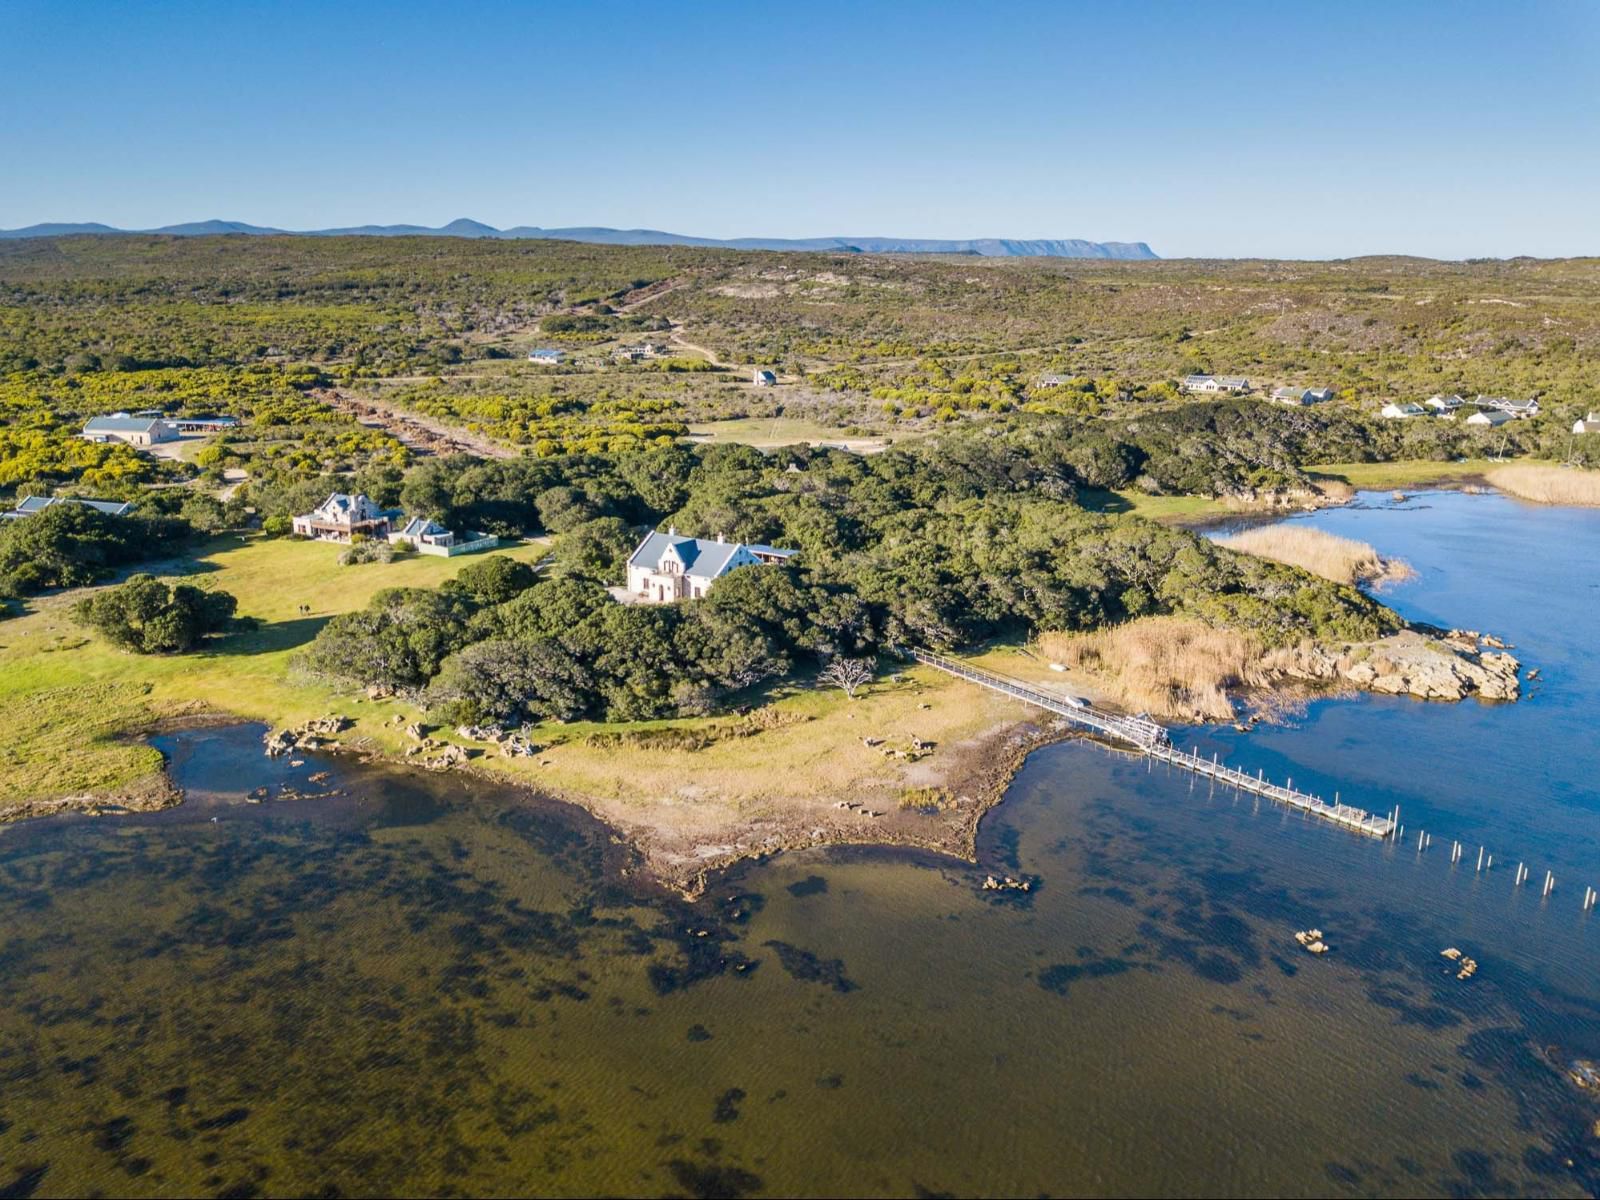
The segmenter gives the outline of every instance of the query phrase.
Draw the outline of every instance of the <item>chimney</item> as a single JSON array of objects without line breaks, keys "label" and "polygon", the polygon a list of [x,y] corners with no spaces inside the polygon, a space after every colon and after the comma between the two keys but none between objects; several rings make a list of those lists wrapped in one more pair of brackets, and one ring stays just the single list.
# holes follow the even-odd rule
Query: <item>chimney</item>
[{"label": "chimney", "polygon": [[676,537],[676,532],[675,525],[669,525],[668,535],[671,537]]},{"label": "chimney", "polygon": [[719,531],[717,535],[717,541],[720,545],[725,542],[725,540],[723,532]]}]

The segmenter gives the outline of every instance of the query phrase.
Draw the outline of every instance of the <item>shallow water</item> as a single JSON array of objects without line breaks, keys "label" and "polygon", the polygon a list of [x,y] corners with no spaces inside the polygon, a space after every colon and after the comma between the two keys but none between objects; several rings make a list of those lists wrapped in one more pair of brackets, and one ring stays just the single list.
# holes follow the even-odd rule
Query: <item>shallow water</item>
[{"label": "shallow water", "polygon": [[[1591,711],[1600,691],[1591,637],[1600,514],[1525,507],[1496,497],[1443,495],[1320,513],[1309,520],[1411,560],[1420,577],[1385,597],[1411,616],[1500,632],[1544,678],[1518,706],[1369,699],[1323,702],[1280,729],[1187,731],[1183,741],[1403,818],[1435,832],[1433,849],[1374,843],[1079,742],[1036,752],[982,830],[980,868],[923,855],[862,850],[797,853],[735,872],[694,907],[633,893],[617,882],[618,847],[582,814],[479,783],[315,760],[298,769],[260,755],[258,728],[204,730],[161,740],[191,803],[156,815],[41,822],[0,836],[0,1189],[7,1194],[1020,1194],[1587,1194],[1600,1187],[1595,1105],[1549,1062],[1600,1054],[1595,914],[1581,911],[1583,885],[1600,883]],[[315,789],[322,769],[335,796],[244,804],[252,787]],[[1437,952],[1453,943],[1481,962],[1477,978],[1459,984]],[[1030,894],[983,892],[991,869],[1037,881]],[[1335,951],[1307,956],[1290,935],[1316,924]],[[1520,892],[1510,885],[1517,858],[1539,874]],[[1479,842],[1497,855],[1493,872],[1473,870]],[[1545,868],[1559,879],[1548,900],[1537,894]],[[1452,866],[1450,840],[1472,847]]]}]

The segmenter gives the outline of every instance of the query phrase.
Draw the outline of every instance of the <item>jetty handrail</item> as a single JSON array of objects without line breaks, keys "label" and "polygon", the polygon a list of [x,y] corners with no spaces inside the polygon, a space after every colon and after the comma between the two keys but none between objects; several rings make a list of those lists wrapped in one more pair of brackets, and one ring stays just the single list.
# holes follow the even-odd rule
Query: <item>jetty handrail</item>
[{"label": "jetty handrail", "polygon": [[1142,747],[1168,741],[1166,728],[1147,718],[1121,716],[1100,711],[1084,702],[1082,707],[1070,703],[1063,698],[1014,678],[916,647],[908,647],[907,652],[917,661],[997,691],[1009,694],[1095,730]]},{"label": "jetty handrail", "polygon": [[1145,716],[1131,717],[1102,712],[1082,701],[1073,702],[1012,677],[916,647],[905,647],[903,651],[915,660],[949,674],[1014,697],[1130,745],[1142,753],[1242,791],[1260,795],[1360,833],[1386,839],[1396,832],[1396,820],[1341,803],[1330,804],[1314,795],[1265,780],[1263,773],[1253,777],[1240,770],[1174,746],[1165,727]]}]

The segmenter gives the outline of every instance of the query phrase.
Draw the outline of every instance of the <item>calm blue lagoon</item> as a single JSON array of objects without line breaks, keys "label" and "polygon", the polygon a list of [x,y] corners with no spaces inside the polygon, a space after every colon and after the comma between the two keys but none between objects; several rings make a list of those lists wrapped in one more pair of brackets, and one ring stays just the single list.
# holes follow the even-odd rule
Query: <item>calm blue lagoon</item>
[{"label": "calm blue lagoon", "polygon": [[[731,872],[693,906],[628,887],[609,833],[575,810],[474,781],[322,760],[297,768],[261,756],[258,728],[207,729],[161,739],[190,803],[162,814],[37,822],[0,835],[0,1189],[9,1195],[575,1194],[686,1195],[1584,1195],[1600,1189],[1600,1103],[1567,1077],[1572,1059],[1600,1056],[1600,915],[1581,909],[1584,886],[1600,886],[1595,617],[1600,595],[1600,512],[1530,507],[1497,496],[1433,493],[1399,503],[1377,496],[1301,519],[1410,561],[1418,576],[1384,595],[1408,617],[1499,634],[1538,675],[1519,704],[1448,704],[1370,697],[1319,700],[1278,726],[1181,730],[1181,743],[1383,812],[1398,804],[1408,831],[1432,831],[1433,848],[1364,839],[1079,740],[1036,751],[982,827],[977,867],[925,854],[868,850],[798,852]],[[999,870],[1036,881],[1030,893],[983,891],[984,874]],[[322,796],[249,805],[249,790],[286,784]],[[1478,975],[1462,983],[1439,951],[1454,945],[1479,961]],[[1293,932],[1316,926],[1334,949],[1319,959],[1298,948]]]}]

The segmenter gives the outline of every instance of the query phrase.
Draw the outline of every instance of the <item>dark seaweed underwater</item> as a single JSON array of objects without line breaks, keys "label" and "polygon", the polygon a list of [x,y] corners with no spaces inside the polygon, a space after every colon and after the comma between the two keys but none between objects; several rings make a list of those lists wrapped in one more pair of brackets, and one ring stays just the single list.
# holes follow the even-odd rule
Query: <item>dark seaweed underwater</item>
[{"label": "dark seaweed underwater", "polygon": [[[1183,742],[1383,811],[1399,803],[1408,830],[1433,830],[1434,847],[1371,842],[1078,741],[1035,752],[982,831],[978,866],[905,851],[841,850],[789,854],[727,873],[694,905],[639,885],[625,848],[582,812],[475,781],[332,761],[266,760],[254,726],[189,731],[159,739],[189,803],[161,814],[45,820],[0,834],[0,1195],[460,1195],[498,1193],[747,1196],[802,1194],[1582,1195],[1600,1190],[1600,1103],[1566,1076],[1571,1059],[1600,1055],[1595,913],[1581,910],[1584,885],[1600,886],[1600,816],[1591,716],[1600,692],[1592,629],[1600,513],[1534,508],[1496,497],[1432,494],[1401,504],[1373,499],[1308,519],[1411,560],[1420,577],[1386,596],[1411,617],[1500,632],[1542,676],[1519,705],[1442,705],[1373,697],[1320,701],[1281,726],[1183,730]],[[1480,961],[1478,976],[1459,982],[1438,951],[1453,944]],[[1031,892],[985,892],[982,877],[997,869],[1034,881]],[[1321,927],[1333,952],[1307,956],[1291,935]],[[1528,888],[1511,886],[1517,860],[1537,873]],[[1493,871],[1473,869],[1478,844],[1496,855]]]}]

